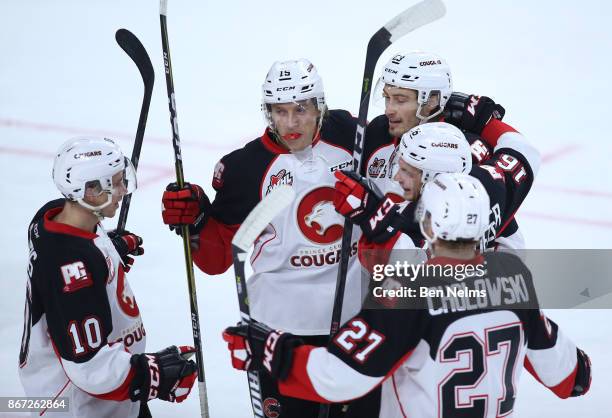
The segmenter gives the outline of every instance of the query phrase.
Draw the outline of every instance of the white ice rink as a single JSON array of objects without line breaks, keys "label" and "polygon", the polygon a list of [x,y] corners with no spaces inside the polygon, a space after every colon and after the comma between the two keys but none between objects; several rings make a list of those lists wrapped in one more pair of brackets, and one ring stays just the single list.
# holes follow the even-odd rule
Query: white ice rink
[{"label": "white ice rink", "polygon": [[[128,275],[145,323],[150,351],[192,340],[182,246],[178,238],[162,225],[160,212],[162,188],[173,179],[173,157],[161,51],[157,0],[20,0],[0,0],[0,188],[2,217],[0,291],[0,396],[18,396],[23,393],[17,375],[26,275],[27,249],[26,230],[31,217],[42,204],[59,196],[50,177],[54,150],[67,138],[85,133],[116,137],[129,155],[140,109],[142,86],[136,67],[114,41],[114,32],[123,26],[136,34],[147,48],[156,71],[156,82],[139,169],[140,186],[132,201],[127,228],[144,236],[146,253]],[[612,113],[610,2],[603,0],[561,1],[527,1],[447,0],[447,17],[400,40],[380,60],[384,62],[395,52],[416,49],[432,50],[447,58],[453,70],[455,90],[489,95],[506,107],[506,120],[535,142],[543,155],[543,165],[534,187],[517,216],[530,248],[612,248],[612,192],[610,120]],[[261,82],[273,60],[307,57],[317,66],[326,86],[327,99],[331,108],[346,108],[356,115],[367,40],[382,24],[415,1],[311,0],[302,2],[169,0],[168,23],[186,178],[201,185],[214,195],[210,186],[214,164],[223,155],[260,134],[265,126],[259,111]],[[550,313],[580,347],[592,356],[594,383],[587,397],[561,401],[525,373],[519,386],[516,417],[610,417],[612,310],[567,310]],[[239,319],[232,271],[216,278],[196,272],[211,417],[249,417],[246,375],[232,370],[220,330]],[[179,405],[156,401],[150,403],[155,417],[198,416],[197,394]]]}]

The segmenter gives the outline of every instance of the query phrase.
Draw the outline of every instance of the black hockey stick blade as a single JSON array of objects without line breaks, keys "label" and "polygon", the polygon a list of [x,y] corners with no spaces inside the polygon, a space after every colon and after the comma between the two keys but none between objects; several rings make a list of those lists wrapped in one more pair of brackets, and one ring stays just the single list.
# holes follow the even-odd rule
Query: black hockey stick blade
[{"label": "black hockey stick blade", "polygon": [[[115,33],[115,38],[119,46],[123,49],[136,65],[141,75],[144,86],[144,91],[141,109],[131,159],[134,169],[137,169],[139,161],[152,94],[154,82],[154,72],[152,64],[147,52],[138,38],[132,33],[125,29],[120,29]],[[131,195],[127,195],[123,199],[120,212],[117,229],[121,231],[125,230],[129,209],[131,202]]]},{"label": "black hockey stick blade", "polygon": [[122,28],[116,31],[115,38],[117,43],[135,63],[142,77],[146,89],[152,91],[154,80],[154,70],[149,56],[146,50],[138,38],[130,31]]}]

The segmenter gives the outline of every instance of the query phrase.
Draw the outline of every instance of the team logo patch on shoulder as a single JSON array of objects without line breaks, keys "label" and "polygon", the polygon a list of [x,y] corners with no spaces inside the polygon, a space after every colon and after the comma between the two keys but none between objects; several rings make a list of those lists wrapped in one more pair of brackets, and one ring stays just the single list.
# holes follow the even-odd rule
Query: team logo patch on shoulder
[{"label": "team logo patch on shoulder", "polygon": [[215,165],[212,183],[213,188],[221,188],[223,185],[223,173],[225,168],[224,164],[220,161]]},{"label": "team logo patch on shoulder", "polygon": [[369,165],[368,170],[368,175],[373,178],[384,177],[385,173],[385,169],[384,171],[386,160],[384,159],[375,157],[374,161]]},{"label": "team logo patch on shoulder", "polygon": [[269,183],[266,189],[265,195],[269,194],[274,188],[280,185],[293,185],[293,177],[290,171],[285,170],[287,169],[282,169],[276,174],[272,174],[270,177]]},{"label": "team logo patch on shoulder", "polygon": [[91,276],[87,271],[83,262],[81,261],[77,261],[72,263],[61,266],[60,269],[64,282],[64,286],[61,290],[65,293],[73,292],[83,288],[93,286],[93,281]]}]

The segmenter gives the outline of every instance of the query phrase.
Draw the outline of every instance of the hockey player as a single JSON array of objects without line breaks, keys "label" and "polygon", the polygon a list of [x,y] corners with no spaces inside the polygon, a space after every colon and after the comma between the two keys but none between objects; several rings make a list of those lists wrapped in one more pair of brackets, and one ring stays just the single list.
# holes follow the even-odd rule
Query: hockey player
[{"label": "hockey player", "polygon": [[[443,58],[431,53],[421,52],[413,52],[405,54],[398,54],[391,58],[384,68],[375,89],[374,96],[385,100],[385,114],[374,119],[368,126],[366,131],[365,148],[366,162],[362,168],[362,175],[372,178],[382,191],[396,201],[400,200],[403,193],[398,184],[391,177],[391,162],[394,158],[395,150],[402,136],[411,129],[421,124],[443,120],[455,125],[463,131],[471,146],[474,164],[481,164],[490,159],[501,135],[516,130],[500,121],[506,111],[487,97],[481,97],[452,92],[453,85],[450,68]],[[511,213],[507,224],[500,225],[494,245],[503,248],[524,248],[524,240]],[[517,165],[516,172],[520,170]]]},{"label": "hockey player", "polygon": [[[418,220],[433,254],[413,283],[426,284],[424,295],[410,302],[402,309],[365,309],[344,324],[327,348],[306,345],[296,336],[271,329],[260,323],[227,328],[224,333],[235,368],[263,371],[279,378],[279,389],[283,394],[323,402],[339,402],[361,396],[382,384],[382,402],[379,417],[448,418],[512,417],[521,372],[523,367],[560,398],[583,395],[589,391],[591,380],[591,365],[588,356],[568,339],[557,325],[537,309],[537,300],[531,281],[531,273],[518,257],[505,252],[490,252],[480,255],[477,249],[478,241],[488,227],[489,197],[478,179],[462,174],[441,174],[425,185],[419,204]],[[510,277],[516,278],[521,291],[506,287],[502,299],[495,297],[493,289],[478,297],[453,295],[452,289],[477,290],[483,283],[498,284]],[[452,268],[454,275],[441,274],[442,268]]]},{"label": "hockey player", "polygon": [[48,202],[35,215],[29,227],[29,259],[24,328],[20,356],[19,374],[27,397],[68,398],[68,409],[63,413],[53,411],[53,416],[80,417],[150,417],[146,401],[155,398],[179,403],[187,397],[196,378],[196,365],[185,358],[194,350],[190,347],[169,347],[156,353],[144,353],[146,334],[135,299],[125,276],[132,255],[142,255],[141,238],[129,232],[105,232],[99,220],[114,216],[122,198],[136,188],[136,177],[131,163],[111,139],[80,138],[65,142],[56,153],[52,177],[57,187],[65,198]]},{"label": "hockey player", "polygon": [[[163,195],[163,221],[173,228],[182,224],[188,224],[197,244],[193,249],[194,263],[207,274],[222,274],[232,265],[231,240],[242,222],[259,201],[278,185],[289,184],[296,191],[296,200],[271,223],[255,243],[251,263],[254,272],[247,282],[251,317],[300,336],[310,344],[322,346],[328,342],[344,219],[335,211],[332,203],[335,179],[333,173],[351,165],[356,121],[346,110],[327,110],[322,80],[313,64],[304,59],[274,63],[266,76],[262,89],[262,110],[268,125],[262,136],[223,157],[216,165],[212,181],[216,194],[212,204],[199,185],[189,184],[179,191],[176,184],[169,185]],[[270,416],[299,418],[317,416],[319,404],[284,397],[278,392],[276,382],[264,375],[261,380],[264,407]],[[350,274],[345,293],[343,318],[347,319],[360,310],[361,298],[359,267],[352,256],[349,268]],[[352,242],[351,255],[355,256],[360,232],[355,230]]]},{"label": "hockey player", "polygon": [[[481,181],[488,193],[491,202],[490,225],[482,239],[482,248],[495,247],[505,240],[497,233],[509,224],[529,191],[540,164],[540,154],[518,133],[501,122],[495,121],[500,123],[491,143],[494,153],[479,165],[472,165],[470,147],[463,133],[456,127],[444,122],[435,122],[419,125],[403,135],[394,155],[391,169],[393,180],[405,199],[413,204],[393,204],[391,197],[383,197],[372,183],[352,173],[336,173],[339,181],[336,185],[337,191],[334,202],[336,209],[353,222],[360,225],[364,233],[361,248],[408,248],[421,246],[422,236],[414,218],[414,210],[424,184],[432,180],[440,173],[468,173]],[[413,240],[401,235],[400,231],[408,235]],[[395,244],[398,239],[402,239],[401,244]]]}]

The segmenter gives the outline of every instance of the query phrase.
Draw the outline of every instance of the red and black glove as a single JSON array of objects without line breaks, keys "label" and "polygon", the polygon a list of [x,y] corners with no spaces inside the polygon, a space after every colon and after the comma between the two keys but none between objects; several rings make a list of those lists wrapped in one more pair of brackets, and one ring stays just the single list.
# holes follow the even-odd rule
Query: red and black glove
[{"label": "red and black glove", "polygon": [[385,197],[375,184],[369,180],[352,171],[346,170],[339,171],[334,172],[337,181],[335,184],[335,192],[333,202],[335,208],[337,212],[346,217],[354,224],[358,225],[371,216],[376,210]]},{"label": "red and black glove", "polygon": [[284,380],[289,375],[293,360],[293,348],[303,344],[301,339],[291,334],[273,330],[265,325],[256,321],[252,321],[248,324],[239,324],[233,327],[227,327],[223,333],[223,338],[228,344],[228,349],[231,353],[232,366],[239,370],[258,371],[265,370],[275,379]]},{"label": "red and black glove", "polygon": [[577,370],[575,379],[575,383],[574,387],[570,396],[572,397],[581,396],[585,394],[589,391],[591,383],[592,378],[591,373],[591,362],[589,356],[583,351],[577,348]]},{"label": "red and black glove", "polygon": [[200,186],[195,184],[185,183],[183,188],[179,188],[177,183],[171,183],[166,188],[162,197],[162,216],[164,224],[168,224],[170,228],[180,235],[180,227],[187,224],[191,235],[197,235],[204,226],[210,213],[211,204],[209,199],[204,191]]},{"label": "red and black glove", "polygon": [[130,385],[129,391],[131,400],[145,402],[155,398],[172,402],[181,402],[187,398],[197,377],[197,366],[193,361],[188,359],[195,351],[194,347],[184,346],[171,346],[163,350],[153,353],[136,354],[131,357],[131,366],[135,371],[135,375]]},{"label": "red and black glove", "polygon": [[130,256],[139,256],[144,254],[144,248],[142,248],[143,241],[141,237],[127,231],[121,231],[113,230],[107,233],[122,260],[124,267],[124,271],[128,272],[135,260]]},{"label": "red and black glove", "polygon": [[484,96],[468,95],[463,93],[453,92],[445,106],[443,113],[444,121],[453,125],[465,131],[480,135],[487,124],[492,118],[502,120],[505,113],[505,109],[488,97]]},{"label": "red and black glove", "polygon": [[353,223],[360,226],[364,235],[370,242],[379,243],[385,242],[395,235],[398,231],[406,229],[413,222],[401,214],[407,206],[395,204],[390,198],[383,195],[373,182],[351,171],[336,171],[335,175],[338,180],[335,184],[334,206],[339,213],[346,217]]}]

